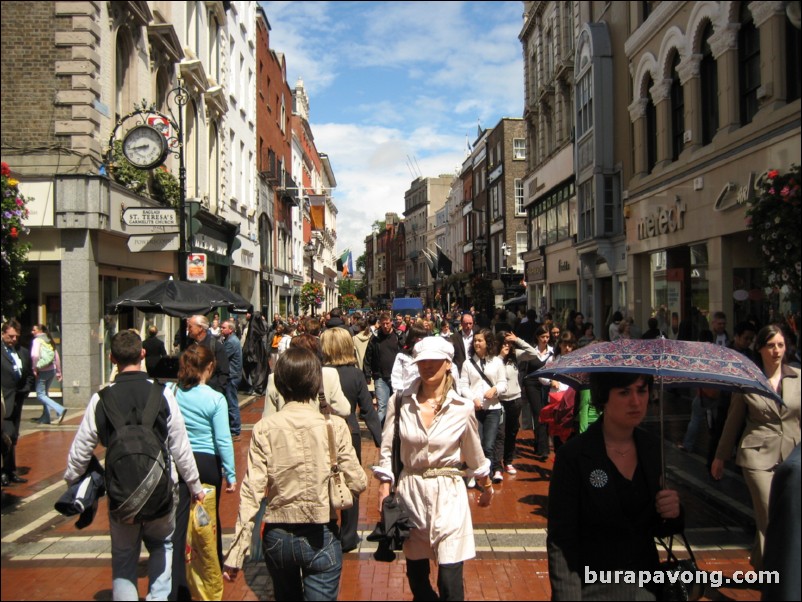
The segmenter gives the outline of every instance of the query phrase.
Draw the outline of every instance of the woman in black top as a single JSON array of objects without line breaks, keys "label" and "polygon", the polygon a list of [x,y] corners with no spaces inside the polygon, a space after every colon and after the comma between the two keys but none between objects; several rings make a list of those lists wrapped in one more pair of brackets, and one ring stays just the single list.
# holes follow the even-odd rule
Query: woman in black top
[{"label": "woman in black top", "polygon": [[611,582],[611,571],[656,571],[660,563],[653,536],[681,532],[682,523],[679,497],[676,491],[661,488],[659,440],[637,427],[645,416],[652,384],[651,377],[636,374],[594,373],[591,379],[591,390],[594,404],[603,412],[601,418],[583,434],[568,441],[557,454],[550,486],[547,548],[553,600],[654,600],[660,595],[660,586],[650,582],[642,588],[619,577],[619,583]]},{"label": "woman in black top", "polygon": [[[336,327],[327,329],[320,336],[324,366],[334,367],[338,372],[341,389],[351,405],[351,413],[346,420],[351,431],[352,443],[358,459],[361,463],[361,434],[356,415],[357,405],[377,448],[381,446],[382,432],[379,417],[373,405],[364,374],[359,370],[352,335],[344,328]],[[358,546],[359,540],[357,529],[359,513],[359,497],[355,494],[353,506],[349,509],[341,511],[341,541],[343,553],[353,550]]]},{"label": "woman in black top", "polygon": [[524,374],[523,383],[523,392],[531,410],[534,432],[534,447],[535,459],[542,462],[548,458],[550,452],[548,426],[539,421],[540,411],[548,402],[549,384],[544,384],[534,373],[554,359],[554,349],[549,345],[550,331],[547,326],[541,325],[535,330],[536,352],[536,358],[528,361],[527,365],[519,368],[520,372]]}]

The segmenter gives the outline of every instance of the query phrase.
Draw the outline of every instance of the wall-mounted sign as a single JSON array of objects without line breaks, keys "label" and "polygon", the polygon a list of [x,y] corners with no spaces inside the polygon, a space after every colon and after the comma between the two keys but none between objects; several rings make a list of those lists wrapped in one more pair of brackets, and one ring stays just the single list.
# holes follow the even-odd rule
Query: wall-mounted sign
[{"label": "wall-mounted sign", "polygon": [[187,257],[187,279],[193,281],[206,281],[207,277],[207,255],[204,253],[190,253]]},{"label": "wall-mounted sign", "polygon": [[558,263],[558,272],[565,272],[570,271],[570,263],[566,260],[559,260]]},{"label": "wall-mounted sign", "polygon": [[651,214],[639,220],[637,225],[638,241],[665,234],[673,233],[684,228],[684,215],[687,209],[686,204],[681,202],[678,196],[673,205],[667,206],[662,206],[656,207]]},{"label": "wall-mounted sign", "polygon": [[123,222],[129,226],[178,226],[177,210],[170,208],[130,207],[123,210]]},{"label": "wall-mounted sign", "polygon": [[754,172],[750,172],[749,176],[745,185],[739,187],[735,182],[727,182],[724,186],[716,199],[714,206],[714,211],[725,211],[732,208],[741,206],[754,200],[756,192],[761,190],[763,180],[766,176],[768,172],[764,172],[757,177]]},{"label": "wall-mounted sign", "polygon": [[179,239],[178,232],[162,233],[140,235],[133,235],[128,238],[127,246],[131,252],[175,251],[179,250]]}]

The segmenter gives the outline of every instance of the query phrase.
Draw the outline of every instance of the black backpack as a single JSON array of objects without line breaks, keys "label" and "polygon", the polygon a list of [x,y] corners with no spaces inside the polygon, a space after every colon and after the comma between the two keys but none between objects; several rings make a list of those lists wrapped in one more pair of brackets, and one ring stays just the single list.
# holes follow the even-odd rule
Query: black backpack
[{"label": "black backpack", "polygon": [[154,381],[139,424],[126,424],[126,420],[119,408],[116,385],[99,390],[99,405],[113,428],[108,440],[105,467],[105,484],[109,500],[110,514],[119,522],[130,524],[158,519],[165,516],[172,510],[174,489],[171,474],[171,464],[166,442],[160,440],[154,426],[163,402],[163,386]]}]

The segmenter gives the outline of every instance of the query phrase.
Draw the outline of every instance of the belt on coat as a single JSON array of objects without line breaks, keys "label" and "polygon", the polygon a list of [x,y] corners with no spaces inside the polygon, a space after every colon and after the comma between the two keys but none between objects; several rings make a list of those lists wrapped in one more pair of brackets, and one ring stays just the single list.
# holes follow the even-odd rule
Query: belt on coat
[{"label": "belt on coat", "polygon": [[424,478],[435,478],[441,476],[465,477],[465,472],[455,467],[431,467],[424,469],[411,469],[405,468],[405,472],[409,474],[421,476]]}]

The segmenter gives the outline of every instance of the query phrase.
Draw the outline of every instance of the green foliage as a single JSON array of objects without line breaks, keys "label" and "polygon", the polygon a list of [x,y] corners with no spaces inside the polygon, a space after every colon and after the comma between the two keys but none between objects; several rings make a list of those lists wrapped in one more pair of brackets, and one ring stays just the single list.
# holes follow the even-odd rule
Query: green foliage
[{"label": "green foliage", "polygon": [[180,199],[180,182],[165,166],[160,166],[151,171],[143,170],[134,167],[125,157],[122,151],[122,141],[118,140],[113,143],[112,163],[109,167],[109,172],[115,181],[137,194],[150,197],[166,205],[178,207]]},{"label": "green foliage", "polygon": [[364,273],[366,270],[366,256],[364,252],[363,254],[358,257],[356,261],[356,269],[361,272]]},{"label": "green foliage", "polygon": [[339,304],[342,310],[347,312],[348,311],[360,307],[360,302],[358,298],[353,294],[349,293],[341,296],[340,302]]},{"label": "green foliage", "polygon": [[2,162],[2,182],[0,186],[0,193],[2,197],[2,234],[1,238],[2,260],[2,287],[0,300],[3,320],[19,316],[24,309],[23,296],[28,274],[24,269],[31,243],[20,242],[20,237],[28,234],[29,230],[23,222],[29,217],[29,211],[26,205],[31,199],[25,197],[20,193],[17,180],[12,177],[8,164]]},{"label": "green foliage", "polygon": [[799,232],[799,225],[802,220],[802,214],[800,210],[800,166],[792,164],[790,172],[782,174],[777,170],[769,170],[758,182],[761,191],[751,203],[746,214],[746,222],[754,239],[760,243],[762,260],[768,283],[772,288],[784,292],[789,301],[798,302],[800,298],[800,275],[802,268],[800,262],[801,246]]},{"label": "green foliage", "polygon": [[162,203],[168,205],[178,208],[180,201],[180,184],[177,178],[163,165],[153,171],[153,197]]}]

